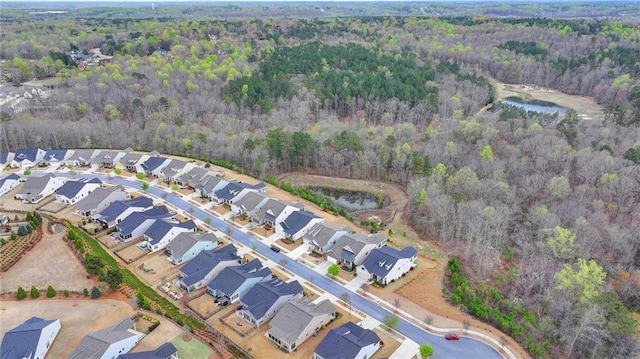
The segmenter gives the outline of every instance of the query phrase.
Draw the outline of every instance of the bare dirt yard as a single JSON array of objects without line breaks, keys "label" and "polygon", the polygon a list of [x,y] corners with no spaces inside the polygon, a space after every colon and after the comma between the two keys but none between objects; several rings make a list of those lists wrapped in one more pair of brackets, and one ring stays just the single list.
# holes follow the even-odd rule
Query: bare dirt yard
[{"label": "bare dirt yard", "polygon": [[[28,290],[32,285],[40,289],[45,289],[50,285],[59,290],[81,291],[85,288],[90,288],[95,284],[92,280],[87,278],[86,270],[80,261],[74,254],[63,238],[65,233],[50,234],[45,230],[41,241],[7,272],[2,274],[0,282],[0,292],[13,292],[20,286]],[[46,219],[42,226],[47,226]]]}]

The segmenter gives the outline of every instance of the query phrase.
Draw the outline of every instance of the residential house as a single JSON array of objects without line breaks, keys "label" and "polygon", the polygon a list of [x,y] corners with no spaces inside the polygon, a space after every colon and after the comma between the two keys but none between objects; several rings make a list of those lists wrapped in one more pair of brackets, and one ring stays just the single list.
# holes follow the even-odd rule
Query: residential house
[{"label": "residential house", "polygon": [[67,204],[72,204],[86,197],[97,188],[101,187],[102,183],[99,179],[95,177],[91,179],[83,178],[79,180],[72,180],[68,181],[57,190],[56,195],[56,201]]},{"label": "residential house", "polygon": [[116,359],[179,359],[177,355],[178,349],[170,342],[166,342],[154,350],[123,354],[119,355]]},{"label": "residential house", "polygon": [[125,242],[141,236],[153,225],[158,225],[157,220],[170,220],[174,214],[170,212],[166,206],[158,206],[142,211],[132,212],[120,222],[115,225],[119,240]]},{"label": "residential house", "polygon": [[41,177],[28,177],[20,190],[16,193],[15,198],[24,202],[31,203],[36,203],[58,190],[64,183],[64,178],[58,177],[51,173],[49,173]]},{"label": "residential house", "polygon": [[160,180],[164,182],[176,182],[178,178],[185,173],[196,167],[196,162],[186,162],[181,160],[173,159],[167,165],[160,169],[157,175]]},{"label": "residential house", "polygon": [[312,227],[309,230],[303,237],[303,241],[308,244],[311,251],[321,255],[327,254],[336,244],[339,239],[345,235],[352,232],[351,228],[347,226],[343,227],[324,222],[316,224]]},{"label": "residential house", "polygon": [[313,359],[368,359],[372,358],[374,353],[380,349],[382,342],[376,333],[372,330],[363,328],[352,322],[347,322],[341,326],[329,331],[325,337],[315,350]]},{"label": "residential house", "polygon": [[181,233],[186,232],[195,232],[197,227],[194,221],[190,220],[183,222],[172,222],[161,220],[156,220],[144,233],[144,239],[146,242],[146,248],[153,252],[163,249]]},{"label": "residential house", "polygon": [[355,269],[355,267],[360,265],[371,252],[374,248],[380,248],[386,245],[387,239],[385,235],[381,233],[371,234],[367,236],[359,233],[349,233],[340,238],[332,250],[328,252],[327,259],[331,262],[342,265],[343,267]]},{"label": "residential house", "polygon": [[295,241],[303,237],[309,230],[311,228],[317,224],[323,222],[323,219],[308,211],[301,210],[292,212],[292,213],[276,226],[276,235],[280,238],[284,238],[291,241]]},{"label": "residential house", "polygon": [[32,148],[30,149],[20,149],[15,151],[14,157],[10,164],[11,167],[16,168],[27,169],[36,165],[45,155],[45,151],[41,149],[37,148]]},{"label": "residential house", "polygon": [[120,160],[127,153],[125,152],[114,151],[108,150],[104,150],[99,152],[99,154],[94,158],[93,163],[97,163],[99,167],[104,168],[113,168]]},{"label": "residential house", "polygon": [[272,318],[282,307],[287,302],[292,299],[303,297],[303,288],[297,280],[288,283],[278,279],[273,279],[268,281],[257,283],[244,295],[240,299],[242,306],[237,312],[238,316],[244,319],[256,328]]},{"label": "residential house", "polygon": [[221,248],[209,251],[203,251],[181,268],[179,275],[180,277],[177,285],[189,292],[199,289],[207,284],[225,268],[239,263],[240,258],[237,254],[236,246],[228,245]]},{"label": "residential house", "polygon": [[215,200],[215,203],[222,203],[216,196],[216,192],[226,187],[230,182],[229,182],[215,175],[209,174],[204,177],[196,184],[193,187],[195,190],[200,192],[200,197],[206,197],[212,200]]},{"label": "residential house", "polygon": [[3,153],[0,153],[0,172],[6,167],[10,165],[15,155],[15,153],[11,152],[7,152]]},{"label": "residential house", "polygon": [[9,223],[9,219],[8,215],[3,213],[4,214],[0,214],[0,225],[5,225]]},{"label": "residential house", "polygon": [[237,301],[249,291],[255,284],[272,279],[272,273],[270,269],[263,266],[259,259],[256,258],[248,262],[239,266],[231,266],[223,269],[207,286],[209,293],[216,297],[227,297],[232,303]]},{"label": "residential house", "polygon": [[53,168],[58,168],[66,163],[66,160],[73,154],[73,150],[61,149],[57,149],[53,150],[47,150],[42,159],[38,162],[38,166],[43,167],[49,166]]},{"label": "residential house", "polygon": [[75,167],[90,166],[91,164],[100,152],[100,150],[88,149],[77,149],[72,151],[74,152],[66,159],[65,164],[66,165],[70,164]]},{"label": "residential house", "polygon": [[111,359],[115,358],[119,355],[128,353],[139,341],[145,335],[135,330],[135,324],[131,318],[126,318],[121,320],[112,326],[87,335],[81,340],[79,344],[67,359]]},{"label": "residential house", "polygon": [[146,176],[158,176],[161,170],[171,162],[172,160],[164,157],[156,156],[154,157],[149,157],[146,161],[139,163],[136,167],[136,171],[139,172],[145,173]]},{"label": "residential house", "polygon": [[123,186],[115,186],[111,187],[101,187],[97,188],[85,197],[76,203],[76,209],[75,213],[83,217],[90,217],[101,212],[114,202],[119,201],[123,201],[127,199],[128,195]]},{"label": "residential house", "polygon": [[300,203],[291,204],[286,202],[275,199],[270,199],[252,216],[252,220],[259,225],[265,225],[275,227],[291,214],[292,212],[296,211],[303,210],[304,206]]},{"label": "residential house", "polygon": [[297,348],[306,340],[311,336],[313,336],[325,325],[332,321],[335,317],[336,312],[335,308],[329,299],[325,299],[316,304],[303,297],[291,300],[283,305],[283,306],[274,317],[269,324],[269,329],[266,336],[286,352],[290,353]]},{"label": "residential house", "polygon": [[178,234],[176,238],[167,245],[165,251],[169,256],[169,260],[176,265],[189,261],[202,251],[210,251],[218,246],[218,239],[216,235],[212,233],[196,232],[183,232]]},{"label": "residential house", "polygon": [[44,359],[48,351],[61,328],[60,320],[56,319],[52,320],[47,320],[36,317],[32,317],[18,326],[6,332],[0,345],[0,359]]},{"label": "residential house", "polygon": [[11,191],[17,186],[21,183],[21,177],[18,175],[14,173],[5,176],[0,179],[0,196],[1,196]]},{"label": "residential house", "polygon": [[153,201],[151,198],[144,196],[134,198],[125,200],[118,200],[112,203],[96,214],[92,215],[92,218],[102,223],[106,227],[111,227],[120,222],[132,213],[144,211],[151,209],[153,206]]},{"label": "residential house", "polygon": [[137,166],[140,162],[141,163],[145,161],[150,157],[148,155],[140,153],[136,153],[129,151],[115,164],[115,168],[125,171],[124,170],[131,172],[136,172]]},{"label": "residential house", "polygon": [[175,182],[182,186],[185,186],[196,190],[196,186],[206,183],[207,177],[210,176],[217,177],[218,173],[209,169],[196,166],[178,176],[177,177]]},{"label": "residential house", "polygon": [[358,275],[383,285],[386,285],[398,279],[411,270],[416,265],[417,253],[416,249],[412,247],[406,247],[400,250],[389,247],[375,248],[371,253],[358,268]]},{"label": "residential house", "polygon": [[247,193],[241,198],[235,201],[231,206],[231,211],[238,215],[245,215],[250,218],[264,205],[272,198],[266,194],[261,192],[253,191]]},{"label": "residential house", "polygon": [[256,185],[251,185],[244,183],[232,181],[233,182],[227,182],[225,186],[214,192],[213,195],[209,194],[209,198],[217,204],[224,203],[231,205],[236,201],[240,199],[248,193],[250,192],[259,191],[264,192],[263,184],[262,182]]}]

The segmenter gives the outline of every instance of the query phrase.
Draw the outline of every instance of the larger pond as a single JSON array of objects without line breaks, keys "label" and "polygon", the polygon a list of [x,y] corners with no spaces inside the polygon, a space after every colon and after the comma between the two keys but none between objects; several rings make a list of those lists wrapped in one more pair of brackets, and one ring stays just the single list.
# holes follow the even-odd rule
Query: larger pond
[{"label": "larger pond", "polygon": [[537,100],[532,100],[526,101],[521,99],[517,97],[506,97],[501,101],[502,103],[518,107],[523,109],[528,112],[531,111],[548,114],[553,114],[557,113],[562,116],[568,109],[565,107],[556,104],[552,102]]},{"label": "larger pond", "polygon": [[331,203],[335,206],[343,209],[349,212],[354,212],[363,210],[383,208],[384,202],[384,196],[366,192],[341,189],[318,186],[309,186],[305,188],[325,201]]}]

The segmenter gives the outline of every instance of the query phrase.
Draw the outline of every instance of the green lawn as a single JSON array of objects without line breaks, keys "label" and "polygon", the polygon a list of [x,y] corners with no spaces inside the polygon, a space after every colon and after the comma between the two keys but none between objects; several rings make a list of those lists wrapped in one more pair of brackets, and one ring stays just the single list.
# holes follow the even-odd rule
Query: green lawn
[{"label": "green lawn", "polygon": [[188,342],[183,341],[182,338],[183,334],[180,334],[170,341],[178,350],[177,355],[180,358],[200,358],[205,359],[209,357],[213,352],[213,350],[192,336],[192,339]]}]

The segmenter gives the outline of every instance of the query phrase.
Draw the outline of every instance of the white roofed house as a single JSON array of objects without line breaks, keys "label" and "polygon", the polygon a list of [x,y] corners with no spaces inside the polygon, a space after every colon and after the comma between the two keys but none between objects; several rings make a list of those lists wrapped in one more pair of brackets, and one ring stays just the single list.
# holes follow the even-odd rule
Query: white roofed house
[{"label": "white roofed house", "polygon": [[291,214],[292,212],[304,209],[304,206],[300,203],[290,204],[286,202],[274,199],[270,199],[252,216],[252,220],[259,225],[266,225],[271,227],[275,227]]},{"label": "white roofed house", "polygon": [[165,247],[165,253],[169,256],[168,260],[175,265],[179,265],[192,259],[200,253],[199,252],[212,250],[218,246],[218,239],[216,235],[212,233],[196,232],[182,232]]},{"label": "white roofed house", "polygon": [[56,193],[56,201],[67,204],[73,204],[89,195],[93,191],[101,186],[102,182],[97,178],[87,179],[86,177],[79,180],[70,180],[60,187]]},{"label": "white roofed house", "polygon": [[316,224],[323,222],[322,218],[316,216],[311,212],[302,210],[300,211],[294,211],[280,223],[276,228],[276,233],[279,238],[284,238],[290,241],[295,241],[301,238]]},{"label": "white roofed house", "polygon": [[340,238],[332,250],[328,252],[327,257],[329,261],[342,265],[343,267],[355,269],[355,267],[360,265],[374,249],[383,247],[387,244],[387,239],[385,235],[381,233],[371,234],[367,236],[359,233],[350,233]]},{"label": "white roofed house", "polygon": [[375,248],[357,269],[358,275],[378,283],[382,285],[386,285],[398,279],[411,270],[416,265],[417,251],[412,247],[406,247],[401,250],[389,247]]},{"label": "white roofed house", "polygon": [[128,353],[144,336],[144,334],[136,331],[134,322],[129,317],[121,320],[112,326],[87,335],[81,340],[79,344],[67,359],[113,359],[122,354]]},{"label": "white roofed house", "polygon": [[161,181],[170,183],[177,181],[178,177],[196,167],[196,162],[187,162],[180,160],[174,159],[161,169],[160,169],[157,175]]},{"label": "white roofed house", "polygon": [[336,312],[335,308],[329,299],[325,299],[316,304],[303,297],[289,300],[278,312],[269,324],[269,329],[266,335],[271,341],[287,352],[290,353],[297,348],[306,340],[317,333],[322,327],[330,322],[335,318]]},{"label": "white roofed house", "polygon": [[36,317],[32,317],[20,325],[6,332],[0,345],[0,358],[5,359],[44,359],[61,328],[60,320],[46,320]]},{"label": "white roofed house", "polygon": [[21,177],[18,175],[14,173],[3,176],[0,180],[0,196],[1,196],[9,192],[19,185],[21,182]]},{"label": "white roofed house", "polygon": [[84,217],[90,217],[100,212],[116,201],[123,201],[127,199],[128,195],[123,186],[114,186],[112,187],[101,187],[97,188],[82,199],[79,200],[76,204],[76,209],[74,213]]},{"label": "white roofed house", "polygon": [[64,178],[58,177],[51,173],[49,173],[41,177],[28,177],[24,184],[16,194],[15,198],[24,202],[31,203],[36,203],[57,191],[64,183]]},{"label": "white roofed house", "polygon": [[156,219],[144,233],[144,239],[146,242],[146,248],[153,252],[163,249],[177,237],[180,233],[196,231],[197,226],[194,221],[190,220],[183,222],[177,222],[167,221],[160,219]]}]

